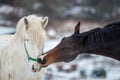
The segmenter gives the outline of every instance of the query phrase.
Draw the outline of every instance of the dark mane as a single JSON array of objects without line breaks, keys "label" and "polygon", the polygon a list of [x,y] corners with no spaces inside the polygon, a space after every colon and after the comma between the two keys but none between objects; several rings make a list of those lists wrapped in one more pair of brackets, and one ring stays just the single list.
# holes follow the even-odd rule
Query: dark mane
[{"label": "dark mane", "polygon": [[105,43],[110,43],[112,41],[116,41],[120,40],[120,22],[116,22],[118,23],[114,23],[106,25],[104,28],[98,28],[91,30],[87,32],[82,33],[81,35],[85,36],[86,38],[86,42],[87,40],[86,45],[87,45],[91,46],[104,44]]}]

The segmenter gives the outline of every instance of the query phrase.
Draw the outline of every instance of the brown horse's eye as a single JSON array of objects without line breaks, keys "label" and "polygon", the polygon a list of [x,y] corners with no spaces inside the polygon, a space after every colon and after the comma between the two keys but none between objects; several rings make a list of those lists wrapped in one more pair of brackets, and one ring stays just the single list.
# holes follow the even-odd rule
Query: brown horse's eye
[{"label": "brown horse's eye", "polygon": [[62,40],[63,42],[65,40],[65,36]]},{"label": "brown horse's eye", "polygon": [[45,64],[46,62],[46,60],[44,58],[43,61],[40,57],[39,59],[38,57],[37,62],[41,64]]}]

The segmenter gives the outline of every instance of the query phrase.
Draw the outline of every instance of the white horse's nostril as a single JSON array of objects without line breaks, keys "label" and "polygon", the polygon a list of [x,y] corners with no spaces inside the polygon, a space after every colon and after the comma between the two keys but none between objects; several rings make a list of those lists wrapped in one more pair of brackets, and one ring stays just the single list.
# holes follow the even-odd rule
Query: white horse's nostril
[{"label": "white horse's nostril", "polygon": [[32,70],[35,70],[34,65],[32,65]]}]

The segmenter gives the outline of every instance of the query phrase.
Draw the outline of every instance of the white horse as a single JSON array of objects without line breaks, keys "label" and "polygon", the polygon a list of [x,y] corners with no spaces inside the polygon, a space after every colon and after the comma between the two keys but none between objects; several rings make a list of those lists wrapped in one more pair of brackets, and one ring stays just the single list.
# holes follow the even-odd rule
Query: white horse
[{"label": "white horse", "polygon": [[17,25],[17,29],[15,35],[1,35],[0,38],[0,80],[41,80],[42,72],[41,70],[40,72],[41,66],[37,61],[37,58],[42,54],[43,48],[43,44],[45,31],[44,29],[46,26],[48,22],[48,17],[44,17],[44,18],[33,15],[30,15],[26,17],[21,18]]}]

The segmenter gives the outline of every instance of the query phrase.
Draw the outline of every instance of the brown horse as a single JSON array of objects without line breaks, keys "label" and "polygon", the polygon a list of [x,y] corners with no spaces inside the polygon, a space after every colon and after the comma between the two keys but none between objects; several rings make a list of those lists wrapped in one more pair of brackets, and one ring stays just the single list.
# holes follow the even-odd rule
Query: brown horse
[{"label": "brown horse", "polygon": [[38,62],[43,64],[43,66],[46,66],[55,62],[62,62],[60,61],[68,62],[76,58],[79,54],[84,53],[86,53],[91,54],[89,53],[96,54],[106,56],[117,59],[118,60],[120,60],[120,22],[109,24],[107,25],[103,28],[97,28],[83,33],[79,33],[80,23],[80,21],[76,26],[74,31],[74,35],[73,33],[72,35],[68,37],[64,37],[60,43],[54,48],[46,53],[45,54],[43,59],[42,61],[39,57]]}]

